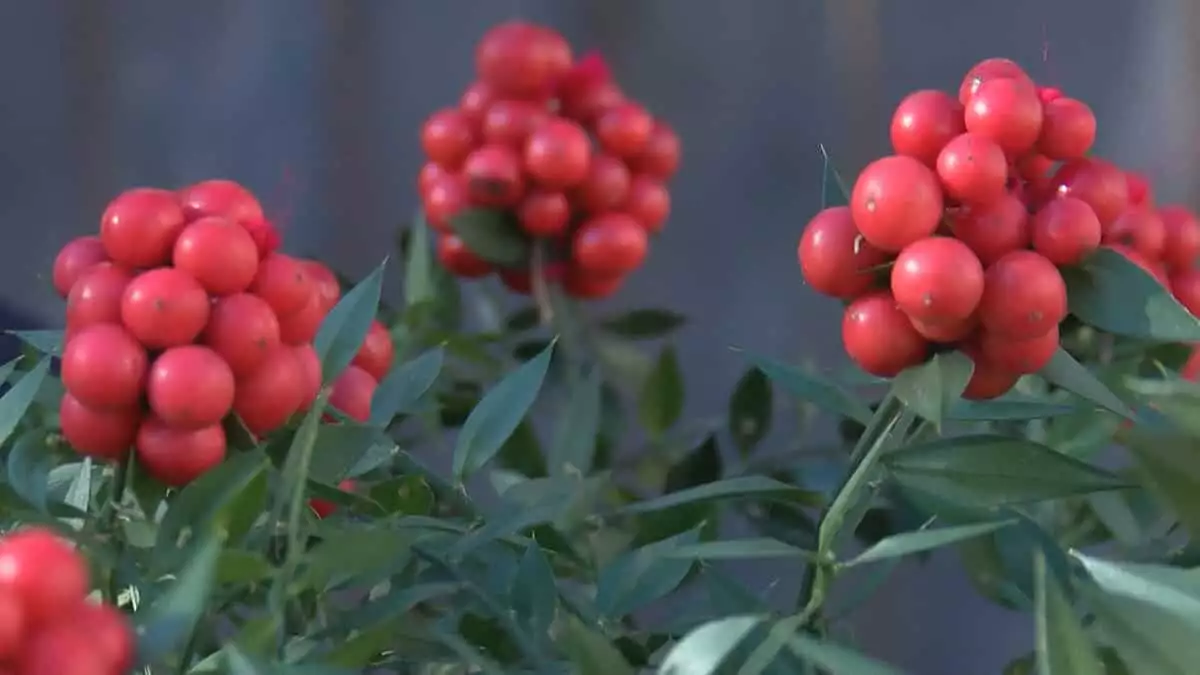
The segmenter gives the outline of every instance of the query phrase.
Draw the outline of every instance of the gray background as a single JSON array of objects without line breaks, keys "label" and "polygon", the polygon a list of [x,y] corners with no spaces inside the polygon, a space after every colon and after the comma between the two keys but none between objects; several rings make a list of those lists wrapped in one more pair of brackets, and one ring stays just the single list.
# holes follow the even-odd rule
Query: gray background
[{"label": "gray background", "polygon": [[[1034,76],[1093,103],[1100,117],[1099,150],[1154,177],[1160,196],[1182,201],[1196,183],[1200,119],[1196,113],[1200,51],[1192,46],[1200,7],[1182,0],[908,0],[488,0],[224,0],[164,2],[157,0],[10,0],[0,4],[0,278],[0,297],[12,322],[56,324],[62,307],[49,289],[49,266],[66,238],[94,230],[106,199],[131,184],[175,185],[212,176],[230,176],[251,186],[286,224],[289,247],[300,252],[324,251],[329,262],[355,275],[370,268],[390,242],[395,225],[413,211],[419,123],[433,108],[453,102],[470,79],[473,43],[490,24],[514,15],[555,25],[582,51],[597,47],[609,56],[624,87],[676,126],[685,142],[684,166],[674,186],[675,213],[647,263],[614,303],[671,306],[693,317],[678,343],[689,380],[689,415],[719,414],[742,363],[729,344],[840,369],[839,304],[819,298],[802,284],[793,253],[800,229],[819,205],[820,161],[815,145],[825,142],[847,174],[885,151],[890,110],[906,91],[926,87],[956,88],[964,69],[985,56],[1011,56],[1026,65]],[[1027,618],[1003,612],[975,598],[952,557],[936,557],[929,565],[904,567],[850,627],[855,641],[919,675],[991,674],[1030,644]],[[752,577],[761,586],[777,579],[774,571]]]}]

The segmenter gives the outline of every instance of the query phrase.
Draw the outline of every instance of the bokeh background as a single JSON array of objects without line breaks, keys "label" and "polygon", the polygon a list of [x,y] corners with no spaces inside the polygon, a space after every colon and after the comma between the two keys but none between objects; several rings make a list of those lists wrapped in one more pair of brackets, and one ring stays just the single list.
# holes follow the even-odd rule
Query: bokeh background
[{"label": "bokeh background", "polygon": [[[490,24],[515,16],[554,25],[581,51],[597,48],[609,57],[624,88],[675,125],[685,143],[684,166],[674,184],[674,214],[647,263],[613,304],[670,306],[692,317],[678,344],[688,379],[688,415],[718,415],[744,364],[730,344],[835,370],[843,365],[838,338],[839,307],[804,288],[793,251],[802,226],[819,206],[821,163],[816,144],[824,142],[847,175],[885,151],[891,109],[908,90],[929,87],[954,88],[972,62],[1003,55],[1023,63],[1036,78],[1092,103],[1100,119],[1099,152],[1150,175],[1164,200],[1190,201],[1199,175],[1200,4],[1186,0],[741,0],[7,0],[0,10],[0,326],[55,326],[62,309],[47,280],[54,254],[69,237],[94,230],[106,200],[129,185],[175,186],[206,177],[232,177],[250,186],[285,225],[289,249],[322,257],[351,276],[370,269],[416,206],[412,179],[421,162],[416,131],[431,109],[454,102],[471,77],[473,43]],[[940,555],[923,565],[906,565],[844,631],[856,644],[919,675],[990,675],[1031,645],[1028,618],[1000,610],[975,597],[952,555]],[[746,581],[767,594],[791,598],[796,581],[784,568],[746,572]]]}]

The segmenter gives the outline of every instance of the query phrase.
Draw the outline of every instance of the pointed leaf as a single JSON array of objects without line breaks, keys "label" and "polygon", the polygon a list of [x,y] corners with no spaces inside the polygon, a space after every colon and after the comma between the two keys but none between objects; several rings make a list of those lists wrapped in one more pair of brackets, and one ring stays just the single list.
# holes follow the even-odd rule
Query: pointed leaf
[{"label": "pointed leaf", "polygon": [[687,504],[694,504],[714,501],[751,499],[793,502],[809,505],[816,505],[820,503],[820,496],[814,493],[764,476],[741,476],[713,482],[624,506],[617,510],[617,514],[626,515],[655,512]]},{"label": "pointed leaf", "polygon": [[573,472],[583,475],[591,473],[601,419],[603,378],[599,368],[593,368],[575,383],[556,428],[548,462],[551,475],[558,475]]},{"label": "pointed leaf", "polygon": [[527,546],[519,565],[510,590],[513,611],[524,621],[533,634],[546,634],[555,618],[558,595],[554,571],[540,546],[535,542]]},{"label": "pointed leaf", "polygon": [[702,561],[717,560],[782,558],[815,559],[814,553],[771,538],[748,538],[746,539],[729,539],[680,545],[664,554],[667,558]]},{"label": "pointed leaf", "polygon": [[872,417],[872,412],[869,407],[853,394],[835,384],[768,357],[747,352],[747,358],[756,367],[763,371],[771,381],[793,396],[803,401],[811,403],[827,411],[853,419],[863,424],[868,424]]},{"label": "pointed leaf", "polygon": [[834,165],[824,145],[819,143],[818,148],[823,160],[822,183],[822,209],[838,206],[848,205],[850,195],[849,189]]},{"label": "pointed leaf", "polygon": [[1171,507],[1181,523],[1195,540],[1200,539],[1200,465],[1196,461],[1196,444],[1189,440],[1152,434],[1130,433],[1126,438],[1126,447],[1131,451],[1143,480],[1148,488]]},{"label": "pointed leaf", "polygon": [[601,328],[606,331],[622,337],[633,339],[651,339],[664,337],[681,327],[687,321],[683,315],[668,310],[656,309],[640,309],[631,311],[621,315],[607,319],[601,323]]},{"label": "pointed leaf", "polygon": [[957,350],[938,354],[924,364],[904,370],[893,379],[893,393],[917,414],[940,428],[943,420],[960,399],[961,395],[972,375],[974,366],[970,358]]},{"label": "pointed leaf", "polygon": [[41,353],[52,356],[61,356],[65,332],[60,330],[27,330],[25,331],[7,331]]},{"label": "pointed leaf", "polygon": [[330,383],[350,364],[359,350],[378,311],[384,273],[387,263],[386,258],[375,270],[342,297],[321,323],[321,327],[313,341],[313,345],[321,359],[323,382]]},{"label": "pointed leaf", "polygon": [[411,308],[432,301],[436,293],[433,271],[433,255],[430,243],[429,228],[426,218],[422,210],[409,230],[410,237],[406,256],[404,290],[406,307]]},{"label": "pointed leaf", "polygon": [[824,670],[841,675],[903,675],[902,671],[891,666],[830,642],[818,640],[802,634],[796,633],[789,638],[787,643],[792,652]]},{"label": "pointed leaf", "polygon": [[568,615],[562,626],[562,634],[559,640],[562,648],[576,668],[573,672],[579,675],[634,675],[635,671],[628,663],[619,649],[604,635],[586,626],[575,615]]},{"label": "pointed leaf", "polygon": [[948,412],[946,419],[958,421],[1024,421],[1066,416],[1080,411],[1080,406],[1014,394],[1009,394],[997,399],[981,401],[958,400]]},{"label": "pointed leaf", "polygon": [[671,558],[670,553],[680,546],[694,543],[699,537],[699,530],[692,530],[671,538],[624,553],[602,568],[597,581],[595,603],[596,611],[607,617],[618,618],[635,611],[673,592],[687,575],[692,565],[692,561]]},{"label": "pointed leaf", "polygon": [[1038,554],[1035,559],[1035,634],[1036,656],[1040,675],[1104,675],[1104,669],[1098,655],[1064,594],[1052,576],[1048,575],[1044,557]]},{"label": "pointed leaf", "polygon": [[751,368],[744,374],[735,387],[729,403],[728,423],[730,435],[743,456],[748,455],[769,432],[772,420],[773,406],[773,391],[769,380],[764,372],[758,368]]},{"label": "pointed leaf", "polygon": [[987,534],[1011,525],[1014,521],[1001,521],[921,530],[893,535],[885,538],[876,543],[845,564],[849,566],[895,558],[932,550]]},{"label": "pointed leaf", "polygon": [[233,521],[244,524],[247,518],[258,519],[262,506],[253,502],[242,502],[237,497],[252,487],[257,478],[264,475],[270,460],[260,450],[235,455],[207,472],[175,494],[170,502],[170,506],[159,525],[155,547],[155,562],[166,566],[175,558],[170,554],[183,540],[195,537],[198,532],[211,530],[218,523],[230,532]]},{"label": "pointed leaf", "polygon": [[442,369],[444,361],[444,349],[438,346],[395,368],[379,383],[371,402],[370,425],[386,427],[396,415],[414,413],[418,403],[435,383]]},{"label": "pointed leaf", "polygon": [[1200,342],[1200,321],[1178,302],[1167,289],[1139,265],[1112,248],[1103,247],[1090,256],[1082,266],[1064,273],[1067,284],[1070,312],[1086,324],[1112,334],[1164,342]]},{"label": "pointed leaf", "polygon": [[684,386],[679,364],[674,349],[669,346],[663,349],[654,367],[643,383],[638,405],[639,420],[652,437],[659,437],[672,427],[678,420],[683,412],[684,398]]},{"label": "pointed leaf", "polygon": [[328,484],[335,485],[348,475],[349,471],[363,458],[372,452],[375,447],[382,446],[390,449],[395,447],[395,443],[380,428],[354,423],[320,425],[313,448],[308,475],[309,479]]},{"label": "pointed leaf", "polygon": [[658,671],[659,675],[716,675],[726,660],[751,632],[763,622],[763,618],[756,616],[733,616],[705,623],[691,631],[668,652]]},{"label": "pointed leaf", "polygon": [[473,208],[462,211],[451,217],[450,225],[471,252],[485,260],[503,267],[517,268],[527,265],[531,255],[531,248],[528,239],[517,225],[515,217],[507,211]]},{"label": "pointed leaf", "polygon": [[138,639],[137,650],[139,666],[149,665],[161,659],[181,646],[206,608],[213,584],[221,547],[217,539],[211,536],[204,539],[182,572],[167,591],[156,599],[150,607],[138,612],[135,618]]},{"label": "pointed leaf", "polygon": [[1038,373],[1042,378],[1051,383],[1069,391],[1105,409],[1129,419],[1134,419],[1134,412],[1104,384],[1099,380],[1085,367],[1078,362],[1064,349],[1060,347],[1047,365]]},{"label": "pointed leaf", "polygon": [[1193,623],[1200,631],[1200,569],[1185,570],[1180,568],[1158,565],[1130,563],[1116,563],[1074,552],[1073,556],[1081,563],[1098,586],[1110,594],[1122,596],[1160,607]]},{"label": "pointed leaf", "polygon": [[49,358],[43,358],[0,398],[0,443],[4,443],[14,432],[33,402],[47,375],[51,362]]},{"label": "pointed leaf", "polygon": [[50,449],[45,431],[35,430],[20,435],[7,456],[7,476],[9,486],[27,503],[42,512],[46,511],[50,473],[56,463]]},{"label": "pointed leaf", "polygon": [[524,418],[536,399],[546,375],[554,348],[553,342],[535,357],[507,375],[486,394],[472,411],[460,430],[453,456],[453,472],[456,479],[461,480],[477,470],[493,458]]},{"label": "pointed leaf", "polygon": [[1195,665],[1200,659],[1200,642],[1195,638],[1200,632],[1200,627],[1158,606],[1137,600],[1125,595],[1113,595],[1084,585],[1083,592],[1095,617],[1095,623],[1106,642],[1114,647],[1133,673],[1161,675],[1192,675],[1195,671]]}]

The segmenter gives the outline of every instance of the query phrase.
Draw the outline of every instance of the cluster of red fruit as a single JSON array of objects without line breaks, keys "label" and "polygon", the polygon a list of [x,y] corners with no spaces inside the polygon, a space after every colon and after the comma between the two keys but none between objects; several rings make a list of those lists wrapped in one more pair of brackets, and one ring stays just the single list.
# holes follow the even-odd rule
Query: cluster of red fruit
[{"label": "cluster of red fruit", "polygon": [[614,294],[627,274],[642,264],[648,252],[649,236],[661,231],[671,206],[667,183],[679,165],[680,142],[674,131],[621,91],[598,53],[574,61],[570,44],[553,29],[517,21],[498,25],[483,36],[476,49],[477,81],[466,90],[458,106],[437,111],[423,125],[420,141],[429,161],[420,172],[418,186],[427,220],[439,232],[437,255],[446,269],[463,278],[481,278],[494,272],[515,292],[530,293],[529,268],[497,268],[471,250],[450,224],[455,215],[470,207],[507,211],[527,238],[546,241],[550,254],[545,273],[576,298],[598,298]]},{"label": "cluster of red fruit", "polygon": [[135,642],[133,630],[126,616],[111,605],[89,601],[90,582],[87,563],[74,547],[49,530],[38,528],[28,528],[9,533],[0,539],[0,673],[16,675],[65,675],[69,673],[86,673],[98,675],[125,675],[133,665]]},{"label": "cluster of red fruit", "polygon": [[824,209],[806,226],[797,251],[806,282],[821,293],[848,301],[842,327],[845,350],[864,371],[887,378],[924,361],[935,349],[958,348],[974,361],[974,373],[964,395],[973,399],[995,398],[1010,390],[1020,376],[1044,368],[1059,347],[1059,325],[1068,313],[1067,290],[1060,268],[1078,265],[1100,246],[1112,247],[1159,279],[1194,313],[1200,312],[1200,276],[1192,267],[1200,251],[1200,222],[1184,206],[1156,206],[1146,178],[1089,155],[1096,135],[1096,120],[1090,106],[1051,87],[1039,87],[1018,64],[998,57],[977,63],[966,75],[956,96],[933,89],[907,95],[896,110],[890,127],[894,154],[875,161],[861,171],[846,205]]},{"label": "cluster of red fruit", "polygon": [[[59,413],[63,438],[80,454],[119,462],[133,446],[142,469],[167,485],[183,486],[222,461],[227,451],[223,420],[233,411],[253,434],[264,435],[284,425],[295,412],[306,410],[321,388],[321,366],[312,342],[324,318],[340,298],[341,290],[334,274],[324,264],[279,253],[280,237],[251,191],[230,180],[207,180],[176,191],[139,187],[122,192],[104,210],[98,235],[74,239],[59,252],[54,264],[53,285],[67,301],[61,376],[65,389]],[[389,332],[379,323],[373,325],[353,363],[334,383],[330,402],[351,418],[367,420],[375,386],[391,367],[394,350]]]}]

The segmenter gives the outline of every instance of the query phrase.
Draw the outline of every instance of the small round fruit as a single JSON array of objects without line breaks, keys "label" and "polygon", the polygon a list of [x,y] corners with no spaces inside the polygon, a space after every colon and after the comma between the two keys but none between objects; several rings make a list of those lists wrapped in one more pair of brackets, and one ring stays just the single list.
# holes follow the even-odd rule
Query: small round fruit
[{"label": "small round fruit", "polygon": [[567,196],[562,192],[535,188],[526,194],[517,210],[518,222],[525,233],[533,237],[556,237],[565,233],[570,221],[571,209]]},{"label": "small round fruit", "polygon": [[532,291],[532,278],[528,270],[522,269],[514,269],[502,268],[497,270],[497,274],[503,285],[511,291],[523,295],[530,295]]},{"label": "small round fruit", "polygon": [[1009,372],[1019,375],[1036,373],[1046,366],[1059,348],[1059,329],[1055,325],[1051,330],[1040,336],[1022,340],[1010,340],[985,331],[980,342],[980,348],[987,361]]},{"label": "small round fruit", "polygon": [[98,324],[81,330],[72,337],[63,350],[61,369],[62,382],[66,390],[83,404],[98,410],[126,409],[139,404],[148,368],[148,358],[145,348],[124,328],[115,324]]},{"label": "small round fruit", "polygon": [[1180,371],[1181,378],[1193,382],[1200,380],[1200,346],[1193,346],[1190,354]]},{"label": "small round fruit", "polygon": [[481,81],[488,83],[498,94],[518,98],[536,97],[548,94],[561,77],[570,69],[573,58],[569,44],[555,31],[521,21],[510,21],[495,26],[484,34],[477,46],[475,56],[476,69]]},{"label": "small round fruit", "polygon": [[[317,498],[309,499],[309,506],[317,518],[323,519],[329,517],[338,509],[338,505],[331,501]],[[352,479],[344,479],[338,483],[338,489],[347,492],[353,492],[356,488],[356,482]]]},{"label": "small round fruit", "polygon": [[73,239],[60,249],[54,261],[52,277],[54,287],[61,297],[67,298],[76,281],[95,266],[110,259],[99,236],[84,236]]},{"label": "small round fruit", "polygon": [[90,636],[92,645],[97,647],[110,674],[125,674],[132,668],[136,645],[134,631],[129,618],[122,612],[111,605],[93,602],[84,602],[74,610],[74,614],[69,620],[70,624]]},{"label": "small round fruit", "polygon": [[1129,204],[1135,206],[1153,206],[1154,202],[1154,196],[1148,178],[1139,173],[1130,171],[1125,173],[1126,177],[1127,189]]},{"label": "small round fruit", "polygon": [[621,210],[635,218],[651,234],[658,234],[663,228],[671,210],[671,197],[666,185],[660,180],[648,174],[635,175],[631,183],[627,200]]},{"label": "small round fruit", "polygon": [[102,646],[96,643],[92,634],[72,623],[67,623],[60,625],[54,625],[33,635],[17,662],[18,670],[12,671],[24,675],[115,675],[126,671],[120,671],[107,661],[107,656]]},{"label": "small round fruit", "polygon": [[510,147],[518,151],[522,149],[530,134],[550,117],[546,107],[529,101],[519,100],[500,100],[491,105],[482,121],[482,136],[486,143]]},{"label": "small round fruit", "polygon": [[1008,163],[1003,149],[991,139],[982,135],[968,132],[951,139],[938,155],[936,166],[937,174],[947,194],[954,199],[969,204],[988,204],[1004,195],[1008,179]]},{"label": "small round fruit", "polygon": [[69,393],[64,393],[60,403],[59,422],[63,436],[71,447],[81,455],[109,461],[122,461],[132,446],[141,420],[141,415],[137,406],[121,409],[97,410],[86,407]]},{"label": "small round fruit", "polygon": [[595,300],[612,296],[622,287],[625,278],[621,276],[601,276],[590,274],[572,266],[565,275],[562,283],[564,292],[570,297],[578,299]]},{"label": "small round fruit", "polygon": [[946,93],[938,90],[920,90],[910,94],[903,99],[893,114],[890,130],[891,143],[895,154],[913,157],[932,168],[936,166],[938,155],[950,140],[965,132],[962,104]]},{"label": "small round fruit", "polygon": [[969,247],[985,266],[1012,251],[1026,248],[1030,242],[1029,214],[1025,204],[1016,196],[1008,194],[989,204],[973,206],[950,217],[950,228],[953,235]]},{"label": "small round fruit", "polygon": [[966,320],[976,311],[983,293],[984,273],[982,264],[969,247],[956,239],[938,236],[917,241],[901,251],[892,268],[890,284],[895,303],[910,317],[928,324],[955,324]]},{"label": "small round fruit", "polygon": [[997,337],[1012,340],[1026,340],[1045,335],[1062,321],[1067,313],[1067,296],[1065,283],[1058,269],[1041,254],[1031,251],[1015,251],[1002,257],[986,269],[984,290],[979,309],[979,317],[984,328]]},{"label": "small round fruit", "polygon": [[1086,103],[1073,98],[1061,97],[1043,105],[1044,114],[1041,130],[1037,143],[1038,152],[1051,159],[1063,161],[1082,158],[1087,154],[1095,141],[1097,125],[1094,113]]},{"label": "small round fruit", "polygon": [[980,356],[978,348],[964,348],[964,352],[972,359],[974,367],[970,378],[962,394],[963,398],[969,400],[989,400],[997,398],[1009,392],[1016,384],[1021,376],[1004,368],[990,362]]},{"label": "small round fruit", "polygon": [[610,213],[594,217],[580,225],[573,238],[572,245],[572,262],[589,273],[604,276],[620,276],[639,267],[646,257],[649,243],[646,231],[635,219],[625,213]]},{"label": "small round fruit", "polygon": [[493,270],[492,265],[472,252],[458,235],[443,232],[438,238],[437,253],[438,259],[446,269],[457,276],[470,279],[480,278],[489,275]]},{"label": "small round fruit", "polygon": [[282,243],[282,236],[279,231],[269,220],[264,220],[241,222],[242,227],[248,232],[255,243],[260,261],[279,249]]},{"label": "small round fruit", "polygon": [[634,102],[626,101],[607,110],[596,120],[595,131],[601,146],[608,152],[618,157],[627,158],[636,158],[645,149],[654,128],[654,119],[642,106]]},{"label": "small round fruit", "polygon": [[83,601],[90,587],[89,571],[85,560],[72,545],[48,529],[32,527],[7,533],[0,541],[0,591],[11,593],[25,610],[26,625],[32,628],[42,628],[67,617],[74,608]]},{"label": "small round fruit", "polygon": [[606,111],[623,103],[627,100],[622,90],[611,80],[592,82],[578,88],[560,89],[559,112],[564,117],[591,126]]},{"label": "small round fruit", "polygon": [[132,274],[123,268],[107,263],[101,263],[91,268],[76,281],[67,297],[66,324],[69,330],[76,331],[89,326],[101,323],[120,323],[122,298],[128,285],[133,278]]},{"label": "small round fruit", "polygon": [[986,80],[977,90],[966,105],[964,120],[967,131],[978,133],[996,142],[1010,157],[1018,157],[1030,151],[1037,143],[1043,122],[1042,102],[1038,99],[1035,89],[1026,81],[1008,78]]},{"label": "small round fruit", "polygon": [[497,97],[495,90],[485,82],[477,81],[468,86],[462,95],[459,102],[459,108],[474,125],[482,125],[487,112],[496,101]]},{"label": "small round fruit", "polygon": [[681,153],[681,142],[674,129],[664,122],[656,120],[649,137],[642,151],[637,157],[630,160],[631,171],[646,174],[665,182],[674,176],[679,166]]},{"label": "small round fruit", "polygon": [[626,164],[616,156],[601,154],[592,158],[586,178],[571,192],[576,204],[589,214],[596,215],[620,208],[629,199],[631,184],[631,174]]},{"label": "small round fruit", "polygon": [[188,273],[174,268],[158,268],[142,273],[129,282],[122,299],[121,313],[122,321],[131,334],[149,349],[162,349],[192,343],[203,329],[210,315],[210,300],[202,285]]},{"label": "small round fruit", "polygon": [[1059,265],[1076,265],[1098,248],[1101,242],[1101,225],[1092,208],[1082,200],[1068,197],[1048,201],[1030,220],[1033,249],[1053,263]]},{"label": "small round fruit", "polygon": [[302,391],[301,402],[299,410],[306,411],[316,399],[321,388],[323,375],[320,361],[315,349],[311,344],[293,346],[291,349],[297,361],[302,381]]},{"label": "small round fruit", "polygon": [[469,118],[458,109],[446,108],[435,112],[423,123],[420,136],[422,147],[428,159],[450,170],[457,170],[469,154],[477,145],[477,140],[473,126]]},{"label": "small round fruit", "polygon": [[1190,269],[1200,255],[1200,222],[1188,208],[1181,205],[1169,205],[1159,208],[1158,213],[1163,222],[1165,235],[1164,242],[1163,262],[1173,270]]},{"label": "small round fruit", "polygon": [[155,188],[133,188],[118,195],[106,208],[101,218],[100,237],[109,258],[118,263],[130,268],[149,268],[168,263],[176,239],[185,225],[185,217],[174,192]]},{"label": "small round fruit", "polygon": [[351,363],[367,372],[378,381],[382,381],[391,369],[394,359],[394,344],[390,333],[386,327],[377,320],[373,320],[362,344]]},{"label": "small round fruit", "polygon": [[185,216],[189,221],[207,217],[221,217],[240,224],[257,223],[265,219],[262,207],[251,191],[234,181],[225,179],[212,179],[199,182],[178,191],[178,196]]},{"label": "small round fruit", "polygon": [[308,277],[314,293],[318,298],[321,305],[326,311],[331,310],[341,298],[341,286],[335,274],[329,267],[317,260],[301,260],[300,263]]},{"label": "small round fruit", "polygon": [[892,377],[907,368],[923,362],[928,354],[928,343],[913,327],[907,316],[899,308],[890,293],[883,291],[860,297],[847,307],[843,318],[842,329],[843,344],[847,353],[854,362],[867,373],[880,377]]},{"label": "small round fruit", "polygon": [[202,342],[214,350],[228,365],[236,378],[246,375],[258,367],[265,357],[281,343],[279,322],[274,312],[266,301],[255,295],[247,293],[239,293],[219,298],[213,303],[209,320],[201,336]]},{"label": "small round fruit", "polygon": [[576,123],[563,119],[554,119],[544,124],[530,135],[524,149],[524,169],[539,183],[547,188],[566,189],[579,184],[587,177],[591,159],[591,143],[586,131]]},{"label": "small round fruit", "polygon": [[1124,173],[1113,165],[1104,161],[1090,158],[1085,158],[1064,163],[1054,174],[1049,185],[1052,194],[1057,197],[1073,197],[1082,200],[1092,207],[1103,228],[1107,228],[1129,206],[1128,184]]},{"label": "small round fruit", "polygon": [[310,343],[316,336],[328,312],[320,297],[314,294],[302,309],[279,319],[281,341],[285,344],[296,345]]},{"label": "small round fruit", "polygon": [[472,152],[464,162],[462,174],[466,182],[468,199],[475,205],[503,208],[514,206],[524,194],[525,184],[520,158],[516,151],[507,146],[494,144],[484,146]]},{"label": "small round fruit", "polygon": [[971,336],[976,330],[978,326],[977,318],[973,316],[961,321],[946,323],[930,323],[915,319],[910,316],[910,321],[917,332],[931,343],[946,344],[952,344],[960,342]]},{"label": "small round fruit", "polygon": [[265,300],[281,319],[304,308],[312,295],[313,289],[305,268],[298,259],[281,253],[273,253],[260,262],[258,272],[249,290]]},{"label": "small round fruit", "polygon": [[139,466],[155,479],[171,487],[181,487],[188,484],[222,462],[226,453],[226,435],[220,423],[197,429],[180,429],[152,416],[144,420],[138,432],[136,443],[136,452]]},{"label": "small round fruit", "polygon": [[1036,188],[1044,188],[1050,177],[1051,171],[1055,165],[1054,161],[1043,155],[1037,154],[1029,154],[1017,160],[1014,166],[1019,177]]},{"label": "small round fruit", "polygon": [[351,364],[335,380],[330,395],[329,404],[352,419],[365,423],[370,418],[371,402],[378,384],[377,380],[367,371]]},{"label": "small round fruit", "polygon": [[441,232],[452,232],[451,219],[470,205],[466,180],[462,176],[455,174],[445,174],[434,181],[422,201],[427,221],[436,229]]},{"label": "small round fruit", "polygon": [[268,354],[259,367],[249,375],[238,380],[233,407],[234,411],[250,431],[258,435],[265,435],[283,426],[294,412],[299,409],[308,390],[308,377],[294,351],[286,347],[281,347]]},{"label": "small round fruit", "polygon": [[850,204],[853,220],[866,240],[883,251],[897,252],[910,244],[933,234],[938,229],[944,205],[942,189],[934,172],[919,161],[910,157],[895,155],[876,160],[863,169],[852,190]]},{"label": "small round fruit", "polygon": [[1132,207],[1127,209],[1112,222],[1104,232],[1102,240],[1105,245],[1116,244],[1128,246],[1136,250],[1148,259],[1156,262],[1162,259],[1166,244],[1166,226],[1162,218],[1154,209],[1145,207]]},{"label": "small round fruit", "polygon": [[974,65],[964,77],[959,89],[959,100],[962,104],[966,105],[984,83],[994,79],[1014,79],[1027,84],[1032,88],[1032,81],[1022,68],[1016,63],[1008,59],[1002,58],[988,58]]},{"label": "small round fruit", "polygon": [[147,396],[150,408],[159,419],[171,426],[182,429],[197,429],[219,423],[231,410],[234,398],[235,382],[234,374],[227,362],[212,349],[197,344],[169,348],[156,358],[150,369],[147,381]]},{"label": "small round fruit", "polygon": [[1048,104],[1061,98],[1065,95],[1063,93],[1059,88],[1044,86],[1039,86],[1036,88],[1039,99],[1045,104]]},{"label": "small round fruit", "polygon": [[798,248],[798,258],[803,276],[813,289],[825,295],[847,300],[855,298],[871,290],[875,283],[875,269],[887,261],[888,256],[864,240],[852,221],[849,207],[837,206],[820,211],[805,227]]},{"label": "small round fruit", "polygon": [[423,164],[418,173],[417,181],[418,193],[422,200],[426,200],[431,188],[444,176],[452,174],[435,162],[430,161]]},{"label": "small round fruit", "polygon": [[0,590],[0,663],[9,662],[19,656],[28,639],[27,622],[24,609],[21,605],[20,599],[10,590]]},{"label": "small round fruit", "polygon": [[257,245],[247,230],[233,221],[217,217],[205,217],[192,222],[180,234],[175,243],[173,258],[173,266],[190,274],[212,295],[219,296],[245,291],[255,278],[259,264],[259,253]]}]

